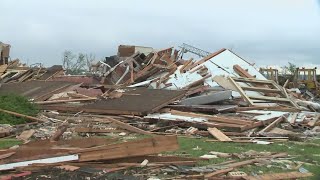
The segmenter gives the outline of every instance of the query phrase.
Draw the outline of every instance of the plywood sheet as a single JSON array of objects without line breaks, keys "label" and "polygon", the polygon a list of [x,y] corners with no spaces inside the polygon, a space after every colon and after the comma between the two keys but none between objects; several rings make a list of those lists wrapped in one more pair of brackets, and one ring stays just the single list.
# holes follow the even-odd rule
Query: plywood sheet
[{"label": "plywood sheet", "polygon": [[164,90],[155,89],[139,88],[126,88],[120,90],[123,91],[123,95],[119,98],[96,101],[95,103],[89,104],[82,107],[86,112],[95,112],[109,114],[124,114],[141,115],[145,115],[153,112],[169,104],[174,101],[183,97],[186,91]]},{"label": "plywood sheet", "polygon": [[66,88],[79,83],[63,82],[58,82],[52,81],[48,82],[44,81],[25,81],[27,82],[2,84],[1,88],[0,89],[0,95],[11,94],[9,93],[17,94],[28,97],[32,99],[42,96],[54,91],[54,90]]}]

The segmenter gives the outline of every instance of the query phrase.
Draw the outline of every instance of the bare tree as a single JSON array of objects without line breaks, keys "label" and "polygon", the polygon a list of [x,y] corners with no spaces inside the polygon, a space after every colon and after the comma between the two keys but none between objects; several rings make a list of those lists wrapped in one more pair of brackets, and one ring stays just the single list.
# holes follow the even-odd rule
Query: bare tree
[{"label": "bare tree", "polygon": [[86,64],[89,72],[91,72],[91,67],[92,63],[95,59],[95,55],[91,53],[88,55],[87,53],[85,56],[86,60]]},{"label": "bare tree", "polygon": [[88,54],[82,53],[80,53],[77,55],[72,52],[68,50],[67,50],[63,52],[63,59],[62,57],[63,64],[63,68],[66,70],[67,74],[82,74],[88,71],[90,72],[92,63],[95,59],[95,55],[92,53]]},{"label": "bare tree", "polygon": [[81,74],[85,73],[87,68],[85,67],[87,66],[86,59],[86,55],[82,53],[80,53],[77,55],[74,54],[70,51],[64,51],[63,56],[63,68],[66,70],[67,74]]},{"label": "bare tree", "polygon": [[76,57],[71,51],[67,50],[66,49],[63,53],[63,59],[62,57],[63,64],[63,68],[68,72],[66,73],[70,73],[67,71],[70,71],[73,64],[73,62]]},{"label": "bare tree", "polygon": [[288,62],[288,66],[284,66],[284,70],[285,68],[289,73],[290,71],[291,76],[292,75],[295,73],[297,66],[294,64],[290,62]]}]

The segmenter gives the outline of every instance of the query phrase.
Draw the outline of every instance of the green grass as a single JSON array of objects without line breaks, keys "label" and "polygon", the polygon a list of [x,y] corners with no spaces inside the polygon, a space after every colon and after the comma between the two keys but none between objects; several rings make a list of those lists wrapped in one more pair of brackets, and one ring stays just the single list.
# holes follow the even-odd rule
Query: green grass
[{"label": "green grass", "polygon": [[[198,157],[205,154],[209,154],[210,151],[214,151],[228,153],[238,153],[245,152],[251,150],[262,152],[284,152],[289,153],[290,161],[295,162],[300,161],[308,164],[303,164],[302,167],[315,174],[315,176],[309,179],[319,179],[320,175],[320,147],[312,144],[319,144],[319,140],[313,141],[308,144],[296,144],[292,142],[288,142],[276,143],[268,145],[261,145],[249,143],[241,143],[219,142],[206,142],[207,138],[202,138],[198,139],[192,138],[179,138],[180,150],[170,153],[179,155],[184,154],[188,154],[192,157]],[[259,166],[252,165],[239,168],[238,170],[246,172],[249,175],[255,174],[259,174],[259,172],[268,173],[298,171],[294,169],[289,169],[286,167],[286,163],[272,163],[270,168],[267,165]],[[245,159],[229,158],[217,158],[209,161],[205,161],[199,162],[199,165],[213,164],[231,160],[241,161]],[[193,150],[196,146],[200,150]]]},{"label": "green grass", "polygon": [[[2,109],[11,111],[26,115],[33,116],[37,116],[35,115],[39,112],[36,106],[28,101],[28,99],[24,97],[12,94],[8,94],[10,95],[6,95],[0,96],[0,108]],[[0,112],[0,124],[8,124],[13,125],[26,123],[27,119],[14,116],[6,113]]]},{"label": "green grass", "polygon": [[0,142],[0,149],[4,149],[12,147],[12,146],[21,144],[21,141],[19,141],[15,139],[1,139]]}]

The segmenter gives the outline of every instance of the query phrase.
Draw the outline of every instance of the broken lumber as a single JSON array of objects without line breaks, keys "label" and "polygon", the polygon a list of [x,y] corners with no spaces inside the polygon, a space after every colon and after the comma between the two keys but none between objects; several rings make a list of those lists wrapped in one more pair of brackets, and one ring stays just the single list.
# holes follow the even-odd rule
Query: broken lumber
[{"label": "broken lumber", "polygon": [[247,72],[249,71],[244,70],[242,67],[237,64],[233,66],[233,70],[242,77],[249,78],[256,78]]},{"label": "broken lumber", "polygon": [[49,104],[53,104],[62,103],[71,102],[86,101],[92,101],[98,99],[96,98],[79,98],[77,99],[58,100],[44,101],[38,101],[33,103],[41,105]]},{"label": "broken lumber", "polygon": [[233,163],[225,165],[228,167],[231,168],[237,168],[248,165],[253,164],[257,162],[259,162],[259,160],[257,159],[249,159],[251,160],[247,160]]},{"label": "broken lumber", "polygon": [[275,173],[259,175],[255,176],[251,176],[243,177],[244,179],[249,180],[277,180],[288,179],[292,179],[305,178],[313,176],[313,174],[311,173],[292,172],[291,172],[287,172],[283,173]]},{"label": "broken lumber", "polygon": [[32,137],[32,136],[35,132],[35,130],[34,129],[30,129],[30,130],[23,131],[18,137],[17,135],[17,139],[21,140],[26,141],[30,138]]},{"label": "broken lumber", "polygon": [[284,117],[282,116],[280,117],[275,120],[270,124],[260,131],[259,130],[259,134],[270,131],[272,129],[275,127],[284,120]]},{"label": "broken lumber", "polygon": [[189,66],[187,67],[189,68],[185,68],[185,70],[189,70],[192,69],[197,66],[204,63],[205,62],[216,56],[226,50],[225,48],[224,48],[220,50],[207,56],[193,64]]},{"label": "broken lumber", "polygon": [[62,124],[64,125],[59,126],[57,131],[56,132],[50,139],[52,141],[58,141],[62,135],[67,129],[68,128],[68,124]]},{"label": "broken lumber", "polygon": [[38,122],[42,123],[47,121],[38,118],[26,115],[25,115],[11,111],[6,110],[2,109],[0,109],[0,112],[2,112],[13,115],[17,117],[25,118],[32,121]]},{"label": "broken lumber", "polygon": [[83,127],[78,127],[74,129],[75,132],[80,133],[105,133],[118,132],[122,132],[122,131],[114,129],[98,129]]},{"label": "broken lumber", "polygon": [[100,147],[87,149],[83,152],[80,153],[79,161],[81,162],[101,160],[108,160],[113,159],[133,157],[147,155],[156,154],[165,151],[173,151],[178,149],[179,147],[176,136],[155,136],[155,137],[134,141],[126,142],[112,145],[108,145]]},{"label": "broken lumber", "polygon": [[208,128],[209,133],[220,141],[232,141],[232,139],[231,139],[222,132],[216,128]]},{"label": "broken lumber", "polygon": [[209,178],[220,175],[227,173],[233,170],[235,168],[226,168],[228,169],[223,169],[215,171],[211,173],[209,173],[204,175],[205,178]]},{"label": "broken lumber", "polygon": [[128,124],[122,122],[118,120],[108,117],[106,117],[107,120],[112,122],[121,128],[132,132],[146,135],[154,135],[153,133],[137,128]]}]

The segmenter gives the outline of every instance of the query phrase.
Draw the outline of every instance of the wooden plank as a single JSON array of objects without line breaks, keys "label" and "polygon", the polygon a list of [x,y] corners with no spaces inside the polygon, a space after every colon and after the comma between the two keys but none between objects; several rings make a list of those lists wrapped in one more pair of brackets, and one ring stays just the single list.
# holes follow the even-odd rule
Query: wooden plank
[{"label": "wooden plank", "polygon": [[260,161],[257,159],[249,159],[251,160],[247,160],[233,163],[225,165],[230,168],[236,168],[252,164]]},{"label": "wooden plank", "polygon": [[234,137],[231,139],[288,139],[288,137],[249,137],[243,136],[245,137]]},{"label": "wooden plank", "polygon": [[25,115],[18,113],[2,109],[0,109],[0,112],[2,112],[13,115],[17,117],[25,118],[29,120],[37,122],[42,122],[40,123],[45,122],[47,121],[38,118],[26,115]]},{"label": "wooden plank", "polygon": [[238,89],[233,85],[235,84],[231,83],[229,79],[223,76],[214,76],[213,79],[215,82],[225,89],[236,91],[238,91]]},{"label": "wooden plank", "polygon": [[242,77],[249,78],[256,78],[250,74],[245,70],[237,64],[233,66],[234,71]]},{"label": "wooden plank", "polygon": [[256,128],[264,125],[264,122],[263,121],[260,121],[256,122],[252,123],[254,124],[248,125],[247,125],[241,128],[241,131],[244,131]]},{"label": "wooden plank", "polygon": [[237,119],[229,117],[222,117],[209,115],[196,113],[188,112],[184,112],[175,110],[171,110],[168,112],[174,115],[178,115],[192,117],[199,117],[204,118],[210,121],[216,122],[227,123],[233,124],[246,125],[251,124],[254,122],[243,120]]},{"label": "wooden plank", "polygon": [[258,100],[274,101],[277,102],[290,102],[292,101],[286,98],[271,97],[265,96],[248,96],[248,98]]},{"label": "wooden plank", "polygon": [[272,129],[275,127],[284,120],[284,117],[282,116],[280,117],[275,120],[270,124],[266,127],[260,131],[259,130],[259,134],[270,131]]},{"label": "wooden plank", "polygon": [[255,106],[253,107],[237,107],[236,110],[238,112],[242,111],[259,110],[278,111],[285,112],[300,112],[301,110],[299,109],[288,107],[271,106]]},{"label": "wooden plank", "polygon": [[220,141],[232,141],[232,139],[231,139],[218,129],[216,128],[209,128],[207,129],[210,134]]},{"label": "wooden plank", "polygon": [[292,106],[298,109],[300,108],[298,104],[294,101],[292,100],[288,94],[286,89],[275,82],[273,82],[273,86],[278,89],[281,90],[281,94],[286,98],[289,99]]},{"label": "wooden plank", "polygon": [[268,85],[273,84],[274,81],[270,80],[260,80],[253,78],[241,78],[233,77],[233,80],[237,82],[253,83],[263,84]]},{"label": "wooden plank", "polygon": [[50,139],[50,141],[58,141],[63,134],[67,129],[68,128],[68,124],[63,124],[57,128],[57,130]]},{"label": "wooden plank", "polygon": [[255,104],[251,101],[251,100],[242,89],[234,80],[232,77],[227,78],[230,80],[230,81],[236,88],[243,98],[252,106]]},{"label": "wooden plank", "polygon": [[294,124],[295,123],[298,116],[298,113],[293,113],[291,116],[290,120],[289,121],[290,124]]},{"label": "wooden plank", "polygon": [[91,98],[79,98],[75,99],[59,100],[43,101],[38,101],[33,103],[41,105],[51,104],[64,103],[71,102],[86,101],[90,101],[97,100],[97,98],[93,98],[89,97]]},{"label": "wooden plank", "polygon": [[209,60],[219,54],[226,50],[225,48],[224,48],[220,50],[207,56],[200,60],[188,67],[189,68],[185,70],[188,70],[193,69],[195,67]]},{"label": "wooden plank", "polygon": [[22,132],[18,137],[17,135],[17,139],[25,141],[29,140],[29,137],[30,139],[35,132],[35,130],[33,129],[29,129],[31,130],[26,130]]},{"label": "wooden plank", "polygon": [[179,149],[179,147],[176,136],[155,136],[157,137],[143,139],[141,140],[127,142],[111,145],[95,148],[88,149],[84,152],[81,152],[79,160],[80,162],[100,160],[105,160],[123,158],[133,157],[147,155],[160,153],[164,151],[173,151]]},{"label": "wooden plank", "polygon": [[7,158],[15,154],[17,152],[7,152],[9,153],[1,154],[0,156],[0,160]]},{"label": "wooden plank", "polygon": [[311,120],[307,123],[308,126],[313,127],[315,126],[320,117],[319,113],[318,115],[317,115]]},{"label": "wooden plank", "polygon": [[78,133],[105,133],[118,132],[122,132],[122,131],[114,129],[97,129],[82,127],[76,127],[74,131]]},{"label": "wooden plank", "polygon": [[294,172],[286,172],[284,173],[276,173],[266,174],[254,176],[249,176],[243,177],[244,179],[249,180],[277,180],[290,179],[294,179],[303,178],[312,177],[313,175],[312,173],[308,173]]},{"label": "wooden plank", "polygon": [[223,169],[215,171],[211,173],[205,174],[204,176],[205,178],[209,178],[220,175],[225,174],[233,170],[235,168],[225,168],[227,169]]},{"label": "wooden plank", "polygon": [[43,101],[50,97],[54,94],[56,94],[63,91],[69,87],[70,87],[70,84],[67,84],[54,90],[45,94],[39,96],[34,98],[34,101]]},{"label": "wooden plank", "polygon": [[154,137],[154,134],[150,132],[137,128],[128,124],[122,122],[118,120],[108,117],[106,117],[107,120],[112,122],[114,123],[121,128],[127,130],[131,132],[133,132],[146,135],[153,135]]},{"label": "wooden plank", "polygon": [[283,87],[284,88],[286,88],[289,83],[289,79],[287,79],[284,84]]},{"label": "wooden plank", "polygon": [[282,91],[278,89],[263,88],[261,87],[247,87],[241,86],[241,87],[243,90],[254,91],[269,93],[281,93]]},{"label": "wooden plank", "polygon": [[185,62],[180,69],[180,73],[184,73],[185,68],[191,63],[192,63],[193,59],[192,57],[191,59]]},{"label": "wooden plank", "polygon": [[211,74],[207,74],[207,75],[196,81],[195,81],[188,85],[183,88],[184,89],[188,89],[196,85],[201,84],[208,78],[211,77]]}]

